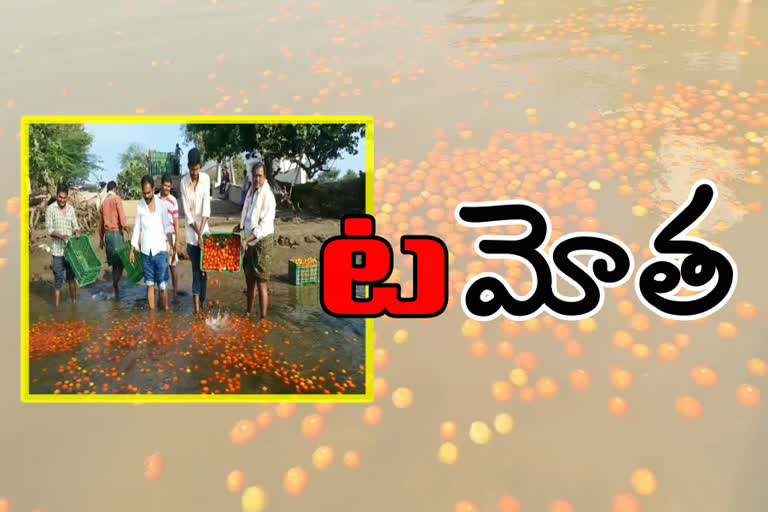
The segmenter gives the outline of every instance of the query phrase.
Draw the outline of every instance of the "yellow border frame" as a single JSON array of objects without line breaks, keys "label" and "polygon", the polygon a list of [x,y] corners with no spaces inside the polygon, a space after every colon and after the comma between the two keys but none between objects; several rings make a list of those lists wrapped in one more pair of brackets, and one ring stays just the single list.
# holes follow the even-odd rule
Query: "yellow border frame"
[{"label": "yellow border frame", "polygon": [[[295,403],[368,403],[373,401],[373,349],[374,331],[373,318],[365,319],[365,394],[351,395],[299,395],[295,394],[275,395],[196,395],[129,394],[117,395],[84,395],[29,394],[29,225],[22,217],[21,228],[21,285],[20,294],[21,330],[21,401],[27,403],[220,403],[263,403],[272,402]],[[373,216],[374,152],[374,124],[372,116],[344,116],[328,115],[306,116],[222,116],[126,115],[93,115],[71,116],[22,116],[21,121],[21,212],[28,211],[29,198],[27,181],[29,170],[29,124],[38,124],[210,124],[339,124],[343,123],[364,124],[366,128],[365,139],[366,213]]]}]

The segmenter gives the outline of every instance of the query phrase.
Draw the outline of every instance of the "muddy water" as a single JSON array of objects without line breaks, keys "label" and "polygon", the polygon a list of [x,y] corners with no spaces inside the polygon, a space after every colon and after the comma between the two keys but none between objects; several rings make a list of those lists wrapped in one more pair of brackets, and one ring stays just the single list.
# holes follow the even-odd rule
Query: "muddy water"
[{"label": "muddy water", "polygon": [[[499,321],[485,326],[480,339],[491,346],[487,359],[470,357],[471,340],[461,335],[465,316],[455,309],[430,322],[381,320],[375,323],[380,345],[392,359],[375,370],[390,388],[407,387],[415,393],[411,409],[395,409],[386,392],[377,402],[385,416],[377,428],[362,423],[363,406],[339,406],[329,415],[322,441],[301,438],[299,419],[315,409],[302,405],[298,415],[266,430],[245,449],[232,449],[225,435],[238,419],[256,417],[259,407],[103,407],[50,406],[31,408],[18,405],[15,337],[4,347],[4,452],[17,463],[0,470],[6,494],[19,509],[95,510],[240,510],[240,496],[227,494],[223,481],[230,470],[243,469],[249,485],[263,486],[273,498],[269,510],[451,511],[461,499],[473,502],[481,512],[497,510],[501,495],[516,495],[525,510],[546,510],[554,500],[566,500],[578,511],[610,511],[617,493],[634,493],[643,511],[763,511],[768,500],[764,476],[768,471],[767,379],[747,370],[750,358],[768,359],[768,292],[764,277],[765,213],[724,217],[730,229],[706,235],[726,248],[738,263],[741,278],[731,303],[705,323],[665,325],[653,317],[649,330],[635,331],[618,311],[618,298],[609,297],[592,334],[573,329],[584,353],[570,358],[547,329],[525,328],[515,338],[502,332]],[[485,149],[498,128],[514,133],[541,131],[569,134],[568,122],[585,123],[589,113],[610,113],[651,99],[660,84],[672,95],[675,82],[706,88],[706,80],[733,81],[735,91],[752,88],[755,79],[765,79],[765,49],[752,46],[745,36],[768,34],[768,6],[763,2],[644,2],[644,24],[665,25],[665,34],[590,25],[590,39],[575,46],[601,46],[621,58],[575,56],[569,45],[546,36],[532,44],[520,35],[566,19],[580,7],[591,17],[607,16],[619,2],[391,2],[385,7],[369,2],[133,2],[84,2],[80,11],[49,2],[12,4],[0,35],[4,72],[0,77],[3,104],[12,99],[16,105],[0,112],[5,169],[16,169],[18,148],[14,138],[20,113],[281,113],[364,113],[376,116],[376,166],[387,165],[382,159],[428,161],[435,129],[445,130],[449,149]],[[490,393],[493,381],[504,381],[517,362],[494,355],[494,346],[502,340],[537,355],[540,366],[529,373],[532,384],[545,375],[559,382],[559,394],[551,400],[497,402]],[[604,180],[603,189],[594,192],[601,229],[643,246],[665,216],[654,207],[640,219],[629,211],[635,199],[617,195],[617,181]],[[311,455],[318,442],[362,452],[363,464],[357,472],[340,468],[311,473],[311,485],[301,497],[287,497],[281,489],[284,472],[296,463],[311,468]],[[491,422],[502,411],[515,416],[515,431],[479,447],[467,437],[471,421]],[[654,183],[685,189],[687,180],[670,180],[680,168],[688,176],[703,171],[692,161],[673,168],[662,158],[645,177]],[[439,465],[440,423],[448,419],[458,424],[456,465]],[[729,199],[745,204],[768,200],[765,189],[739,180],[723,184]],[[169,468],[160,482],[147,483],[141,475],[143,457],[157,451],[166,456]],[[661,361],[655,348],[679,334],[688,334],[692,341],[675,362]],[[611,342],[618,328],[631,331],[636,342],[650,347],[649,358],[641,359]],[[638,495],[629,480],[632,471],[648,467],[659,484],[651,496]],[[762,407],[745,407],[736,400],[737,388],[745,383],[762,389]],[[676,411],[677,398],[694,395],[704,407],[701,418],[683,418]],[[709,389],[695,385],[690,372],[700,364],[716,370],[719,382]],[[616,365],[632,372],[634,383],[626,392],[615,389],[609,376]],[[587,393],[570,389],[571,370],[586,369],[595,381]],[[757,319],[743,320],[734,309],[739,301],[749,301],[760,310]],[[609,398],[622,395],[630,407],[625,417],[610,415]],[[718,336],[718,323],[731,322],[739,328],[735,338]],[[391,340],[397,328],[409,330],[409,343],[396,346]],[[666,151],[659,136],[652,141],[658,155],[678,157],[677,150]],[[529,126],[525,110],[535,107],[539,124]],[[471,254],[452,266],[466,272]],[[695,24],[715,30],[717,37],[707,38]],[[380,179],[376,187],[389,188],[394,180]],[[9,275],[19,268],[12,258],[6,270]],[[51,436],[51,424],[67,434]],[[582,39],[578,31],[560,39]],[[686,197],[676,190],[664,199]],[[630,290],[627,299],[641,309]],[[464,177],[467,166],[452,173]]]},{"label": "muddy water", "polygon": [[[108,272],[103,280],[79,290],[77,305],[69,304],[68,290],[62,292],[62,303],[57,310],[51,299],[51,283],[33,282],[30,287],[30,328],[42,321],[62,323],[84,322],[95,330],[75,351],[50,355],[30,363],[31,393],[53,393],[63,376],[55,370],[73,357],[81,362],[82,372],[91,376],[92,386],[101,386],[106,380],[98,378],[101,369],[115,367],[121,377],[120,383],[109,390],[131,384],[143,393],[201,393],[201,380],[209,380],[219,369],[217,359],[231,355],[230,339],[256,332],[261,341],[280,355],[276,360],[305,365],[305,376],[326,375],[330,372],[348,371],[356,386],[352,393],[364,393],[364,324],[362,320],[334,318],[320,308],[318,285],[293,286],[279,279],[271,285],[269,317],[276,327],[263,332],[249,319],[237,319],[245,325],[236,325],[233,316],[243,317],[245,309],[244,280],[241,274],[220,275],[210,272],[210,279],[217,284],[208,288],[208,310],[205,318],[195,318],[188,283],[190,273],[188,260],[179,263],[180,295],[170,300],[169,311],[149,312],[144,283],[130,284],[125,277],[117,300],[111,299],[111,278]],[[135,336],[139,341],[138,347],[120,351],[117,362],[114,354],[106,360],[96,361],[87,355],[105,342],[102,336],[115,325],[131,325],[120,337]],[[244,377],[239,392],[249,394],[295,393],[295,389],[273,374],[261,371]],[[188,333],[168,344],[161,345],[151,339],[153,321],[161,323],[166,333]],[[161,374],[155,369],[158,363],[167,369]],[[249,350],[249,344],[245,343],[238,349]]]}]

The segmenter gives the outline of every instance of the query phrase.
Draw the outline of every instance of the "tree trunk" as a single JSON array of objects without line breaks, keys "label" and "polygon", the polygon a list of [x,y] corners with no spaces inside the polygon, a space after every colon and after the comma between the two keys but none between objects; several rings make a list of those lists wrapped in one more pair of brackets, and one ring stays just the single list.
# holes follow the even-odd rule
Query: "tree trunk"
[{"label": "tree trunk", "polygon": [[53,197],[57,196],[56,195],[57,185],[54,183],[52,178],[48,174],[44,174],[42,178],[43,185],[45,189],[46,193]]},{"label": "tree trunk", "polygon": [[293,205],[292,198],[292,192],[300,173],[303,169],[302,168],[299,164],[296,164],[296,173],[292,182],[290,188],[288,192],[288,198],[287,200],[290,205],[295,212],[297,208]]},{"label": "tree trunk", "polygon": [[30,212],[29,225],[30,233],[37,229],[39,223],[44,211],[46,210],[49,204],[54,197],[52,194],[47,194],[46,198],[33,208],[30,208]]}]

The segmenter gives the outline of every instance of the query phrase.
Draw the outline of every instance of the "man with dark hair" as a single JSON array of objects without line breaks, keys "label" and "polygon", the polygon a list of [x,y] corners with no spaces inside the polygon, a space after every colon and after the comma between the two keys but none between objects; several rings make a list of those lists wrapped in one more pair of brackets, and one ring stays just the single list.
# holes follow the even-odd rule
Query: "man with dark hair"
[{"label": "man with dark hair", "polygon": [[246,280],[247,308],[247,313],[252,316],[256,296],[258,292],[261,319],[266,321],[268,310],[268,283],[270,279],[272,256],[274,241],[274,224],[276,209],[276,201],[273,193],[266,178],[266,170],[263,162],[256,162],[252,167],[250,174],[252,182],[242,210],[240,224],[235,228],[235,232],[243,231],[243,237],[242,248],[245,253],[242,264]]},{"label": "man with dark hair", "polygon": [[186,222],[186,234],[187,250],[192,266],[193,280],[192,289],[195,313],[199,314],[205,303],[207,284],[207,275],[200,270],[202,236],[209,232],[208,219],[210,215],[211,184],[209,176],[205,173],[201,173],[202,158],[198,148],[192,148],[188,154],[188,163],[189,173],[182,178],[181,185],[182,199]]},{"label": "man with dark hair", "polygon": [[173,258],[174,249],[171,243],[171,233],[167,231],[170,222],[166,204],[154,194],[154,179],[150,176],[143,176],[141,183],[144,200],[137,205],[136,219],[132,237],[129,258],[130,263],[134,265],[135,257],[134,250],[141,251],[145,283],[147,287],[147,298],[150,310],[155,311],[155,287],[158,288],[163,309],[168,310],[169,305],[167,292],[168,270],[169,261]]},{"label": "man with dark hair", "polygon": [[77,286],[73,270],[64,257],[64,251],[69,239],[73,235],[79,239],[81,235],[74,207],[68,203],[69,187],[64,184],[59,184],[57,188],[57,194],[54,202],[47,207],[45,216],[47,230],[52,239],[51,251],[53,258],[53,266],[55,290],[55,304],[57,308],[60,303],[60,293],[65,277],[68,284],[72,303],[76,304],[76,294]]},{"label": "man with dark hair", "polygon": [[170,221],[168,228],[168,232],[172,233],[172,239],[173,257],[169,264],[170,271],[174,293],[174,297],[178,295],[177,277],[176,268],[179,260],[177,247],[179,242],[179,220],[178,222],[179,212],[178,203],[175,197],[171,194],[172,184],[172,178],[168,173],[162,176],[162,183],[160,199],[164,201],[168,210]]},{"label": "man with dark hair", "polygon": [[99,208],[99,226],[100,248],[105,250],[108,264],[112,267],[112,295],[116,298],[118,291],[118,284],[121,278],[123,270],[123,265],[118,253],[124,242],[123,231],[127,235],[128,229],[122,201],[117,192],[117,185],[115,181],[110,181],[107,185],[107,196]]}]

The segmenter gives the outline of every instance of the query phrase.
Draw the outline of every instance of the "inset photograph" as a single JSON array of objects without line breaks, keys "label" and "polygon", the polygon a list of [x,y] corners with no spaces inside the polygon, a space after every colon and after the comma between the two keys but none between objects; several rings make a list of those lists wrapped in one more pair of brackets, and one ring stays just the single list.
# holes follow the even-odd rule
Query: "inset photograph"
[{"label": "inset photograph", "polygon": [[24,401],[367,401],[373,398],[366,354],[372,351],[372,320],[332,317],[321,308],[319,293],[319,254],[323,241],[339,234],[342,216],[372,212],[372,121],[369,117],[253,118],[223,122],[221,118],[138,117],[24,118],[22,180],[28,184],[29,225],[21,234],[30,251],[22,266],[22,307],[27,306],[28,326],[22,326],[22,393]]}]

